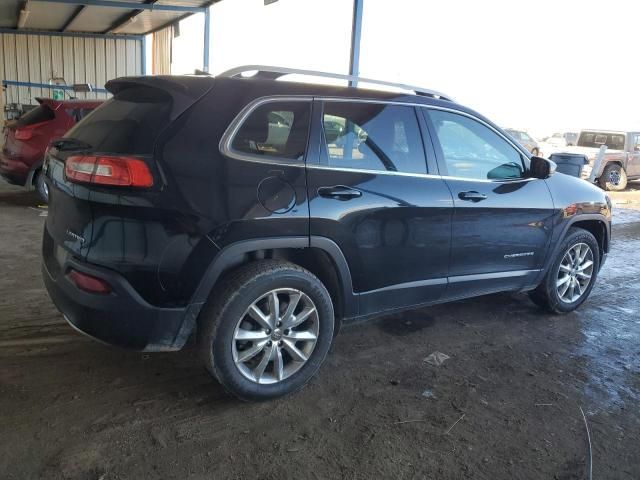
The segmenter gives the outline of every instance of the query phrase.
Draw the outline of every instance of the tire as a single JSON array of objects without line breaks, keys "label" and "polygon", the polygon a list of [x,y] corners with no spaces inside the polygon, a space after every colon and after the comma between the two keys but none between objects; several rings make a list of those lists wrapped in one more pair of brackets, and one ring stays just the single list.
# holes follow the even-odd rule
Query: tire
[{"label": "tire", "polygon": [[[600,265],[599,245],[594,236],[588,231],[578,228],[570,228],[558,251],[557,255],[551,264],[542,282],[536,289],[529,293],[531,300],[537,305],[553,313],[564,314],[575,310],[587,299],[595,283]],[[585,254],[583,263],[578,262],[579,267],[575,268],[576,263],[571,262],[577,251]],[[593,262],[589,267],[583,268],[589,261]],[[576,287],[579,294],[576,299],[574,295]],[[567,261],[575,266],[566,266]],[[573,283],[572,278],[577,280],[579,284]],[[565,293],[561,296],[562,290],[566,287]],[[585,245],[590,251],[585,253]],[[573,284],[574,291],[569,287]],[[565,278],[569,279],[560,284]],[[588,281],[584,278],[589,275]]]},{"label": "tire", "polygon": [[627,185],[627,177],[626,172],[623,167],[615,163],[610,163],[605,167],[601,176],[599,177],[598,182],[601,188],[607,191],[621,191],[625,189]]},{"label": "tire", "polygon": [[44,180],[44,174],[41,169],[36,172],[34,180],[34,187],[38,194],[40,198],[44,203],[48,203],[49,194],[48,190],[48,186],[46,184]]},{"label": "tire", "polygon": [[[262,401],[274,399],[300,390],[318,371],[332,344],[334,328],[334,313],[332,301],[327,290],[317,277],[301,267],[288,262],[276,260],[260,260],[243,266],[226,276],[212,294],[199,319],[198,332],[198,348],[206,367],[219,381],[228,392],[242,400],[249,401]],[[279,304],[280,319],[284,325],[275,325],[272,305]],[[298,294],[299,298],[292,316],[288,315],[288,308]],[[250,315],[248,310],[254,306],[261,311],[262,317],[254,312]],[[292,324],[306,318],[299,326]],[[265,321],[273,330],[266,328]]]}]

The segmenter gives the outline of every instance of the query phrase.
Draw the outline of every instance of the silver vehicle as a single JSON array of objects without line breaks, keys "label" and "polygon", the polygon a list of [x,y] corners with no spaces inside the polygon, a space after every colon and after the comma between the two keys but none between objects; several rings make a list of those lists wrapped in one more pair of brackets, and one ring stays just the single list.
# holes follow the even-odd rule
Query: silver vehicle
[{"label": "silver vehicle", "polygon": [[512,129],[504,129],[510,136],[524,147],[534,156],[542,156],[542,151],[541,153],[540,147],[537,141],[525,131]]},{"label": "silver vehicle", "polygon": [[[609,191],[620,191],[626,188],[628,180],[640,179],[640,129],[632,131],[584,130],[580,133],[576,147],[567,148],[567,152],[585,154],[589,162],[583,170],[583,177],[593,177],[600,187]],[[592,172],[596,158],[600,149],[603,145],[607,146],[602,162],[599,166],[598,171],[592,176]]]}]

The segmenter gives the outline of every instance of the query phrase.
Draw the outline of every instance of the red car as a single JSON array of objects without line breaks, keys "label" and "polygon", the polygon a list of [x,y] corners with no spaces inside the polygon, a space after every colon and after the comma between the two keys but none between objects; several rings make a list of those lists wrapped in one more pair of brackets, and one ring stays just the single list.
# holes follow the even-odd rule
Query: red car
[{"label": "red car", "polygon": [[36,98],[40,105],[26,113],[17,120],[8,122],[3,129],[4,140],[2,150],[0,154],[0,174],[10,183],[36,189],[44,201],[48,201],[48,191],[40,173],[45,151],[50,141],[64,135],[67,131],[87,114],[101,104],[102,100],[55,100],[47,98]]}]

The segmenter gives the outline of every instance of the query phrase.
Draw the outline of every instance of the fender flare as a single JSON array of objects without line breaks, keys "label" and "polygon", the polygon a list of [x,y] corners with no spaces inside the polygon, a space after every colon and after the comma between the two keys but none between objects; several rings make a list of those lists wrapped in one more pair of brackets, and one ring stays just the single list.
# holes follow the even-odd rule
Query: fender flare
[{"label": "fender flare", "polygon": [[293,237],[272,237],[240,241],[229,245],[220,250],[205,272],[189,303],[182,327],[176,339],[177,345],[184,345],[196,324],[198,316],[223,272],[240,264],[246,253],[260,250],[289,248],[293,249],[318,248],[328,254],[334,264],[342,292],[343,308],[343,318],[350,318],[357,315],[357,297],[354,293],[351,274],[345,256],[337,244],[328,238],[316,236],[297,236]]},{"label": "fender flare", "polygon": [[31,191],[35,189],[34,183],[34,178],[37,171],[41,169],[43,165],[43,161],[39,161],[32,166],[27,176],[25,183],[25,188],[26,188]]},{"label": "fender flare", "polygon": [[[573,217],[562,226],[562,230],[554,246],[550,252],[545,262],[544,266],[536,280],[536,286],[540,283],[546,274],[551,264],[560,250],[560,247],[570,228],[577,222],[587,220],[599,220],[605,227],[602,249],[603,247],[602,255],[608,254],[611,236],[610,225],[610,221],[603,214],[590,214],[580,214]],[[602,266],[602,257],[601,259],[600,266]]]}]

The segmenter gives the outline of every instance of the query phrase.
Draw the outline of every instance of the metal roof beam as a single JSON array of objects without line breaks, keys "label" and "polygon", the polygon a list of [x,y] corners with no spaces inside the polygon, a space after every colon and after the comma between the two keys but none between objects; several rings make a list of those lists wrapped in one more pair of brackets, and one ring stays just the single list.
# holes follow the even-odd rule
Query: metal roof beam
[{"label": "metal roof beam", "polygon": [[173,12],[197,13],[205,11],[205,7],[196,7],[181,5],[168,5],[164,4],[160,5],[148,4],[117,0],[29,0],[33,2],[66,4],[84,6],[89,6],[107,7],[134,10],[149,10]]},{"label": "metal roof beam", "polygon": [[[193,14],[188,12],[187,14],[180,16],[178,19],[172,20],[160,26],[155,28],[146,34],[151,34],[159,31],[183,20],[184,20]],[[204,12],[208,7],[222,0],[210,0],[202,8]]]},{"label": "metal roof beam", "polygon": [[69,37],[117,39],[131,39],[140,41],[145,37],[142,35],[122,34],[114,35],[77,32],[69,32],[49,31],[25,29],[0,28],[0,33],[4,33],[22,35],[52,36]]},{"label": "metal roof beam", "polygon": [[70,17],[69,17],[60,30],[60,32],[64,32],[73,22],[80,14],[85,8],[85,6],[79,6]]},{"label": "metal roof beam", "polygon": [[[124,26],[133,19],[145,10],[137,9],[133,11],[125,14],[119,18],[106,29],[102,33],[111,33]],[[158,0],[144,0],[144,4],[153,4]]]}]

